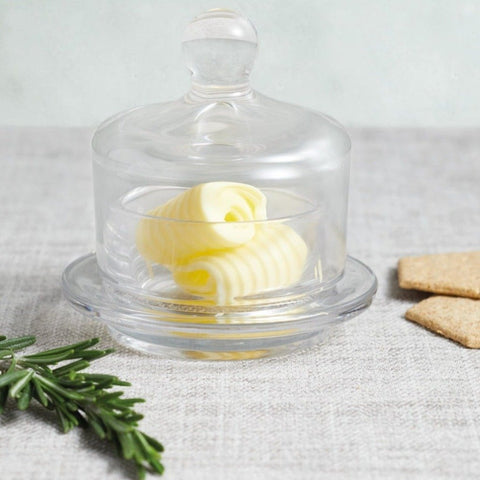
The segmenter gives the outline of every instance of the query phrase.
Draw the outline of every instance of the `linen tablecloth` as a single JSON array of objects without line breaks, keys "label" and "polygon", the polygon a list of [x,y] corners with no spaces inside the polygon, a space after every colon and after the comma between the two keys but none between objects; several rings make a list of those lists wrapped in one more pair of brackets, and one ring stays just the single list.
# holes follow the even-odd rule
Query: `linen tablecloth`
[{"label": "linen tablecloth", "polygon": [[[94,363],[93,370],[113,373],[133,383],[127,393],[148,399],[138,409],[145,414],[141,429],[165,443],[165,479],[193,480],[296,479],[478,479],[480,475],[480,351],[464,348],[403,319],[405,310],[426,295],[398,289],[395,262],[404,255],[480,249],[480,130],[352,129],[353,144],[348,239],[349,253],[367,263],[378,274],[379,291],[370,310],[334,329],[328,341],[310,349],[279,358],[237,362],[204,362],[182,361],[137,354],[118,345],[115,353]],[[94,248],[94,221],[89,147],[90,129],[0,128],[0,332],[10,336],[35,334],[42,349],[99,335],[105,348],[113,344],[104,326],[75,312],[62,297],[60,278],[66,264]],[[5,480],[58,480],[135,478],[135,468],[117,459],[110,446],[83,429],[63,435],[50,414],[35,406],[23,414],[11,409],[0,418],[0,479]]]}]

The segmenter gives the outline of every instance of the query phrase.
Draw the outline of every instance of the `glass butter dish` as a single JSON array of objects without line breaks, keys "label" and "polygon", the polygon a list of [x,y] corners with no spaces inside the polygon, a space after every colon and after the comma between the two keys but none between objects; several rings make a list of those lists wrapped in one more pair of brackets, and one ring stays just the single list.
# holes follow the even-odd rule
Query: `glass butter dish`
[{"label": "glass butter dish", "polygon": [[65,295],[75,308],[106,323],[114,337],[121,343],[145,352],[195,359],[250,359],[282,353],[320,341],[331,326],[354,316],[369,306],[376,291],[376,277],[368,267],[346,254],[346,224],[348,192],[350,139],[342,126],[328,116],[266,97],[250,88],[249,75],[257,54],[257,31],[247,19],[228,10],[211,10],[194,19],[186,29],[182,45],[187,66],[192,73],[191,90],[179,100],[136,108],[108,119],[97,130],[92,140],[96,218],[96,253],[80,258],[67,267],[62,278]]}]

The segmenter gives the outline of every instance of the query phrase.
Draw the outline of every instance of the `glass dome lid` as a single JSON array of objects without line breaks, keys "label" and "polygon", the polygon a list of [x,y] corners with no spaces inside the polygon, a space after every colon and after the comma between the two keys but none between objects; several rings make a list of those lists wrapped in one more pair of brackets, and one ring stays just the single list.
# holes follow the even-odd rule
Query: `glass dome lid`
[{"label": "glass dome lid", "polygon": [[[191,90],[179,100],[139,107],[110,118],[99,127],[93,138],[93,148],[113,169],[125,169],[140,176],[171,178],[200,178],[212,175],[205,172],[205,164],[216,168],[219,175],[227,174],[234,179],[237,172],[245,181],[245,168],[256,167],[255,176],[262,175],[261,169],[281,165],[282,169],[272,172],[273,177],[307,174],[310,168],[328,168],[333,158],[348,154],[351,146],[349,136],[340,124],[328,116],[297,106],[272,99],[253,90],[248,82],[257,52],[257,32],[249,20],[229,10],[215,9],[198,16],[185,30],[182,46],[186,64],[192,75]],[[286,168],[290,164],[303,170]]]}]

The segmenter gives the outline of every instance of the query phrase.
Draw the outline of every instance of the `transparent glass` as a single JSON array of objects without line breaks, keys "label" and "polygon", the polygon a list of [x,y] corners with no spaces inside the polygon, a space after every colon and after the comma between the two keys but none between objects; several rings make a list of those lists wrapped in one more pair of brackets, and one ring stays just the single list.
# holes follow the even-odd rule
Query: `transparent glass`
[{"label": "transparent glass", "polygon": [[[276,238],[286,229],[300,236],[306,247],[306,253],[298,280],[278,286],[277,292],[274,283],[265,282],[249,293],[257,295],[262,295],[283,300],[285,287],[294,292],[308,293],[338,280],[343,271],[345,260],[345,225],[346,199],[340,200],[335,192],[338,188],[345,189],[347,163],[346,158],[340,168],[321,175],[316,182],[314,177],[298,183],[291,182],[287,189],[284,182],[261,182],[248,179],[245,183],[256,187],[266,198],[266,220],[222,222],[204,222],[152,216],[149,212],[189,189],[184,183],[163,185],[161,181],[146,181],[145,185],[139,187],[137,178],[135,183],[127,185],[127,179],[111,180],[116,176],[98,162],[95,163],[95,180],[97,215],[97,256],[98,264],[106,280],[139,295],[157,296],[173,302],[177,298],[184,300],[186,292],[177,286],[171,271],[162,263],[142,254],[138,239],[138,232],[143,220],[150,222],[149,228],[159,231],[152,241],[157,242],[159,249],[172,248],[167,245],[172,239],[161,237],[170,233],[178,238],[173,248],[181,249],[181,241],[185,238],[197,243],[201,242],[207,231],[220,227],[220,223],[228,223],[224,228],[272,232]],[[304,248],[298,240],[292,249],[276,254],[282,256],[274,262],[268,258],[269,250],[261,250],[258,254],[263,261],[261,267],[273,272],[281,270],[282,262],[287,263],[297,248]],[[199,245],[199,254],[209,248]],[[230,248],[232,255],[238,251],[238,247]],[[255,270],[251,267],[247,274],[253,275]],[[217,177],[212,175],[209,180],[215,181]],[[273,232],[274,226],[280,226]]]},{"label": "transparent glass", "polygon": [[[245,296],[283,301],[286,290],[295,294],[310,292],[335,282],[342,274],[345,264],[345,225],[347,209],[350,140],[343,128],[336,122],[321,114],[270,99],[254,91],[248,83],[248,75],[254,63],[257,45],[256,31],[249,21],[230,11],[214,10],[201,15],[190,24],[185,33],[183,47],[187,65],[192,73],[192,89],[181,99],[170,103],[141,107],[112,118],[100,126],[93,139],[98,265],[106,281],[139,295],[156,296],[167,301],[205,299],[175,280],[179,276],[175,269],[158,261],[159,255],[143,256],[137,240],[139,225],[146,218],[157,225],[158,234],[154,240],[160,250],[176,235],[175,242],[181,244],[183,236],[198,242],[207,230],[213,231],[217,222],[244,223],[243,228],[269,232],[273,223],[286,226],[276,232],[294,232],[301,237],[307,251],[304,263],[295,267],[302,272],[283,282],[259,281],[256,287],[238,289],[239,297],[225,299],[220,295],[206,299],[221,304],[246,303]],[[192,187],[216,182],[240,183],[257,189],[266,197],[266,216],[261,218],[219,218],[207,225],[194,216],[182,218],[161,218],[160,207]],[[291,256],[288,249],[273,263],[265,257],[261,268],[280,271]],[[261,275],[255,268],[238,264],[238,275]],[[233,248],[229,259],[238,263],[236,255]]]},{"label": "transparent glass", "polygon": [[[226,10],[211,10],[194,19],[186,29],[182,46],[186,64],[192,75],[192,88],[179,100],[136,108],[107,119],[97,130],[92,140],[96,222],[96,271],[92,270],[90,258],[70,270],[66,292],[74,305],[82,303],[85,309],[95,308],[87,301],[80,301],[83,287],[97,299],[105,297],[109,320],[115,315],[114,305],[125,305],[134,323],[146,314],[160,321],[190,317],[196,322],[263,322],[269,317],[284,321],[318,317],[320,311],[331,318],[345,318],[369,303],[374,286],[359,284],[372,272],[350,269],[350,278],[343,279],[346,262],[346,226],[349,172],[350,139],[342,126],[326,115],[272,99],[253,90],[248,81],[257,51],[257,34],[251,23],[240,15]],[[359,303],[346,303],[342,312],[339,306],[347,291],[356,292]],[[84,281],[92,274],[90,290]]]}]

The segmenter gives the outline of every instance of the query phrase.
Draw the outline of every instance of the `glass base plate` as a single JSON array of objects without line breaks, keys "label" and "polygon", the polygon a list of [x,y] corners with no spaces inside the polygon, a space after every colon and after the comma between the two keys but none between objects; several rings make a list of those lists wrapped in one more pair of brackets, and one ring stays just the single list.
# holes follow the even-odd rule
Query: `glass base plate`
[{"label": "glass base plate", "polygon": [[258,358],[282,354],[323,341],[331,327],[359,314],[370,305],[376,292],[377,280],[371,269],[354,257],[347,257],[344,274],[335,284],[324,290],[304,297],[298,302],[276,309],[264,310],[257,316],[250,313],[239,322],[238,317],[233,321],[221,315],[209,316],[176,312],[164,305],[148,306],[127,295],[123,298],[112,294],[104,285],[98,269],[95,254],[91,253],[72,262],[65,270],[63,276],[63,288],[66,299],[80,312],[103,321],[109,328],[112,335],[119,343],[137,350],[151,354],[162,354],[170,357],[209,360],[238,360]]}]

